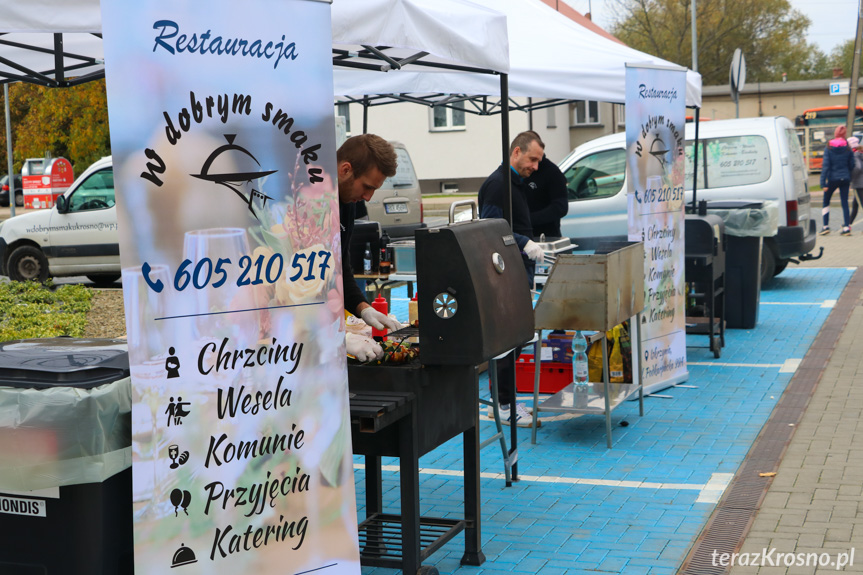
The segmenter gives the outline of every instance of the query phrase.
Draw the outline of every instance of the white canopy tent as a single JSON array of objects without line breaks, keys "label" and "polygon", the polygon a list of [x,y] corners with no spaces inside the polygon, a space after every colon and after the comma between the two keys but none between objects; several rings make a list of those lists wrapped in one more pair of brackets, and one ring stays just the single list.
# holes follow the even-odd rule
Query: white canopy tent
[{"label": "white canopy tent", "polygon": [[[506,17],[494,9],[463,0],[335,0],[332,4],[333,66],[346,67],[374,76],[396,70],[398,75],[443,68],[458,76],[466,73],[493,78],[492,82],[501,82],[499,75],[508,72],[509,58]],[[104,56],[101,37],[101,12],[99,0],[32,0],[26,4],[18,0],[0,0],[0,85],[21,81],[52,87],[68,87],[104,77]]]},{"label": "white canopy tent", "polygon": [[[443,66],[450,70],[468,70],[479,75],[507,72],[509,59],[506,18],[495,10],[463,0],[335,0],[332,7],[334,64],[365,70],[387,71],[401,68],[401,73]],[[101,38],[101,16],[99,0],[34,0],[24,3],[19,0],[0,0],[0,83],[24,81],[55,87],[71,86],[104,76],[104,59]]]},{"label": "white canopy tent", "polygon": [[[578,99],[625,103],[625,64],[646,64],[678,67],[670,62],[633,49],[592,31],[554,10],[539,0],[472,0],[477,3],[506,13],[510,51],[509,96],[569,100]],[[335,70],[335,93],[354,101],[360,101],[359,96],[378,95],[373,105],[402,100],[419,101],[430,105],[440,101],[453,102],[453,95],[476,96],[500,96],[500,85],[495,79],[479,74],[457,75],[443,71],[431,74],[413,73],[394,75],[375,75],[353,70]],[[697,72],[687,71],[686,106],[701,107],[701,77]],[[489,113],[496,110],[492,107],[482,111],[477,102],[477,113]]]}]

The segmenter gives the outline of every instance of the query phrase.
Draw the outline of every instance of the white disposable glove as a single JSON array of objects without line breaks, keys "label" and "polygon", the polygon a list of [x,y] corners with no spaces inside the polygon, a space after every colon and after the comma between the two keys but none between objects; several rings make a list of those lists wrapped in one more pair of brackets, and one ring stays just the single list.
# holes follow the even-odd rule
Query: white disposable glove
[{"label": "white disposable glove", "polygon": [[397,321],[378,311],[372,307],[367,307],[362,310],[360,314],[363,321],[368,325],[375,329],[382,330],[386,329],[390,331],[395,331],[401,329],[403,326]]},{"label": "white disposable glove", "polygon": [[544,261],[544,253],[541,247],[530,239],[526,244],[523,250],[526,255],[532,260],[541,265]]},{"label": "white disposable glove", "polygon": [[383,355],[383,350],[381,346],[371,338],[361,335],[348,332],[346,335],[346,347],[347,353],[353,356],[358,360],[362,362],[367,362],[376,359],[380,359]]}]

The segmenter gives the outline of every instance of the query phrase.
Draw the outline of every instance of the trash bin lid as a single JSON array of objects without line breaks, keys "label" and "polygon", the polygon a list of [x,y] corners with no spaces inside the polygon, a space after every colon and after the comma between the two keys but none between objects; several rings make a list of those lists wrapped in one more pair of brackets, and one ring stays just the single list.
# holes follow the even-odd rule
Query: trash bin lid
[{"label": "trash bin lid", "polygon": [[0,344],[0,386],[40,389],[62,386],[89,389],[129,376],[128,346],[125,340],[113,339],[61,338],[51,338],[7,341]]}]

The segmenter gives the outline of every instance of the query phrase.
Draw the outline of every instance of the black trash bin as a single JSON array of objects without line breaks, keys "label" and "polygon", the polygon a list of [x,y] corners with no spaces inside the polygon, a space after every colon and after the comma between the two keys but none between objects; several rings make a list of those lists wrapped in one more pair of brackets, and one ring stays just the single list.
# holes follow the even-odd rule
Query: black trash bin
[{"label": "black trash bin", "polygon": [[124,575],[133,573],[132,487],[131,458],[131,393],[127,345],[123,340],[54,338],[10,341],[0,344],[0,572],[4,575]]},{"label": "black trash bin", "polygon": [[[764,203],[760,201],[739,200],[741,201],[714,201],[706,202],[708,212],[721,210],[726,217],[726,259],[725,263],[726,279],[725,317],[727,328],[752,329],[757,323],[760,298],[761,278],[761,256],[763,237],[755,235],[738,235],[748,233],[746,229],[736,229],[734,225],[729,225],[728,214],[734,216],[734,212],[746,210],[746,215],[757,214],[764,208]],[[758,227],[760,223],[757,216],[743,219],[743,226],[750,225]]]}]

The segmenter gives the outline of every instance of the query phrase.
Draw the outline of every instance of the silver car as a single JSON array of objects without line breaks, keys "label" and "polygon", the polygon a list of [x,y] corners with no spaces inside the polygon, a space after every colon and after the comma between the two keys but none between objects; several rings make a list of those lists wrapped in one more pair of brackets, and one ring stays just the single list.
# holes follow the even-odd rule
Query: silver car
[{"label": "silver car", "polygon": [[393,177],[387,178],[381,188],[376,191],[372,199],[366,203],[369,221],[378,221],[391,238],[413,238],[415,229],[423,227],[423,217],[420,185],[409,154],[404,145],[398,142],[389,142],[394,146],[398,160],[397,172]]}]

